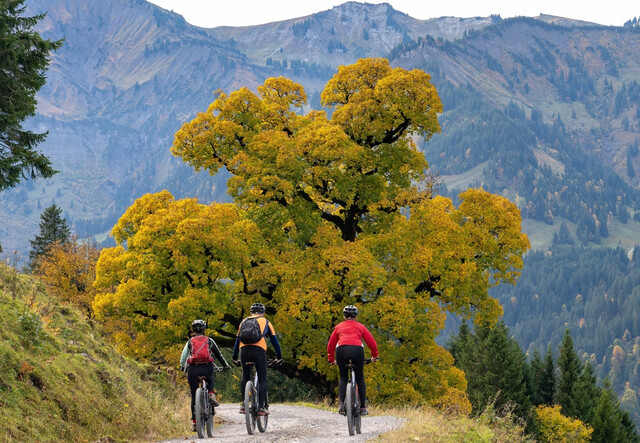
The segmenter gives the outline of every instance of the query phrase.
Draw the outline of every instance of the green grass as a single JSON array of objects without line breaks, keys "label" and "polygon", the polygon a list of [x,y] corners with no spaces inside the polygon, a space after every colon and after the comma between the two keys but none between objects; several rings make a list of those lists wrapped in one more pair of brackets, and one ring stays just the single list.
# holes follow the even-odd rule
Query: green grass
[{"label": "green grass", "polygon": [[113,441],[147,441],[185,434],[188,426],[187,390],[182,379],[176,380],[175,374],[133,361],[122,356],[106,343],[97,324],[86,318],[72,307],[62,304],[50,297],[36,281],[27,276],[18,274],[0,262],[0,424],[0,440],[7,442],[41,441],[46,442],[96,441],[109,438]]}]

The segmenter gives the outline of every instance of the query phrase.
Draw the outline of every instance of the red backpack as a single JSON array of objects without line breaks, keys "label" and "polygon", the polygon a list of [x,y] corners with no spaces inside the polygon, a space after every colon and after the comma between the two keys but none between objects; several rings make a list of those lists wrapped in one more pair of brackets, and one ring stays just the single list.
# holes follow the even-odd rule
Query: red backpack
[{"label": "red backpack", "polygon": [[209,363],[214,361],[209,349],[209,338],[204,335],[198,335],[190,338],[191,350],[191,356],[187,359],[187,363],[192,364],[204,364]]}]

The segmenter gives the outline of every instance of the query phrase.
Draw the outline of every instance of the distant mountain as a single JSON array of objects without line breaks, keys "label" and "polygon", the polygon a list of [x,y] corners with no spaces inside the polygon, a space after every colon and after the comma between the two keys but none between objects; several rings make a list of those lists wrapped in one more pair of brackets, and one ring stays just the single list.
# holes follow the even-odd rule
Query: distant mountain
[{"label": "distant mountain", "polygon": [[548,16],[503,20],[498,16],[464,19],[449,17],[418,21],[386,4],[347,3],[313,15],[251,27],[203,29],[187,24],[182,17],[141,0],[30,0],[29,13],[48,12],[39,29],[47,39],[65,38],[65,44],[53,57],[47,84],[39,94],[38,115],[29,124],[50,134],[42,148],[61,172],[50,180],[30,182],[0,194],[0,240],[6,251],[18,250],[23,258],[36,231],[41,211],[54,202],[62,208],[76,232],[103,240],[118,217],[140,195],[166,188],[178,197],[196,196],[204,201],[227,200],[224,174],[214,177],[195,173],[169,153],[176,129],[208,106],[216,89],[230,91],[245,86],[253,89],[268,77],[284,75],[304,85],[312,107],[319,107],[319,93],[338,65],[355,62],[360,57],[387,56],[395,66],[424,69],[431,74],[445,105],[442,134],[422,146],[433,169],[445,179],[441,192],[455,194],[455,190],[472,183],[508,196],[518,203],[526,217],[525,228],[538,248],[548,244],[563,219],[575,235],[589,243],[619,243],[627,247],[640,242],[640,224],[633,219],[639,203],[640,163],[637,154],[638,123],[635,79],[640,69],[638,31]]}]

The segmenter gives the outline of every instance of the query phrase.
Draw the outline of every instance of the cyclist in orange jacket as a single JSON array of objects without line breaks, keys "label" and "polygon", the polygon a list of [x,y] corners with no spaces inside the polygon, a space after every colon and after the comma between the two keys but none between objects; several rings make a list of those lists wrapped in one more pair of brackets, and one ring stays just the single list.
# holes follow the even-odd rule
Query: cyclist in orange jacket
[{"label": "cyclist in orange jacket", "polygon": [[[244,319],[239,329],[239,334],[241,328],[243,323],[249,319],[256,319],[260,328],[261,337],[257,343],[243,343],[239,335],[237,335],[232,358],[237,365],[242,366],[241,395],[243,398],[246,384],[250,377],[250,370],[246,365],[247,362],[254,362],[258,378],[258,415],[270,415],[266,402],[268,389],[267,382],[267,346],[266,339],[268,337],[276,353],[276,364],[281,364],[283,360],[281,348],[273,326],[265,317],[266,309],[265,305],[261,303],[253,303],[250,308],[251,316]],[[240,413],[245,414],[244,401],[240,407]]]},{"label": "cyclist in orange jacket", "polygon": [[339,413],[345,415],[345,404],[346,388],[348,381],[348,371],[346,367],[350,359],[356,366],[354,370],[360,397],[361,415],[368,415],[368,411],[365,405],[366,391],[363,368],[365,360],[363,339],[371,351],[372,361],[376,361],[378,357],[377,343],[367,328],[356,320],[359,311],[354,305],[348,305],[343,310],[344,321],[335,326],[328,343],[327,350],[329,364],[338,365],[340,378],[339,385]]}]

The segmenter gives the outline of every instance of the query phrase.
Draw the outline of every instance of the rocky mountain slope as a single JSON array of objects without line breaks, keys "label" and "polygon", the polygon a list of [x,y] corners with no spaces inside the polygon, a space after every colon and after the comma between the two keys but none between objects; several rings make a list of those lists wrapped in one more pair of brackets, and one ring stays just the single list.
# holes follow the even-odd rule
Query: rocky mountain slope
[{"label": "rocky mountain slope", "polygon": [[[593,213],[595,226],[609,226],[609,232],[588,231],[594,236],[634,244],[633,214],[638,204],[638,176],[630,172],[640,166],[632,148],[638,136],[637,109],[634,81],[640,69],[637,50],[640,34],[629,28],[608,27],[549,16],[504,20],[499,17],[460,19],[450,17],[421,21],[394,10],[390,6],[351,2],[305,17],[251,27],[203,29],[189,25],[182,17],[140,0],[32,0],[28,6],[30,13],[48,12],[39,29],[46,38],[65,38],[65,44],[53,57],[47,84],[39,94],[38,115],[29,124],[50,134],[42,147],[60,173],[50,180],[25,183],[0,195],[0,241],[6,251],[16,250],[26,257],[30,238],[36,235],[40,212],[53,202],[62,207],[76,232],[103,240],[111,226],[137,196],[167,188],[178,197],[197,196],[204,201],[225,200],[225,175],[214,177],[195,173],[169,154],[174,132],[213,100],[214,89],[256,88],[267,77],[285,75],[304,85],[313,108],[319,106],[319,92],[339,64],[353,63],[360,57],[387,56],[395,66],[424,69],[431,74],[445,105],[442,133],[423,147],[434,170],[445,178],[446,192],[473,183],[504,194],[521,203],[526,218],[525,227],[545,245],[562,218],[577,232],[582,221],[558,210],[565,197]],[[622,208],[628,211],[630,225],[619,222]]]}]

